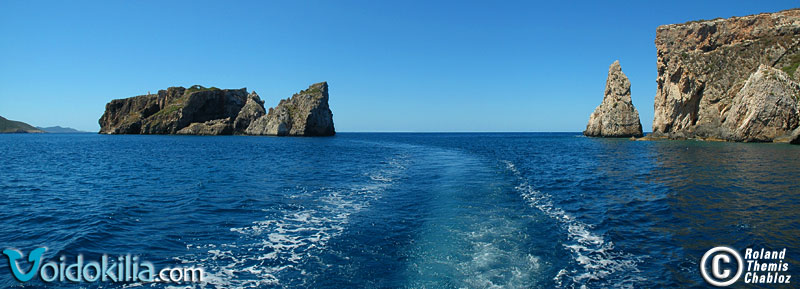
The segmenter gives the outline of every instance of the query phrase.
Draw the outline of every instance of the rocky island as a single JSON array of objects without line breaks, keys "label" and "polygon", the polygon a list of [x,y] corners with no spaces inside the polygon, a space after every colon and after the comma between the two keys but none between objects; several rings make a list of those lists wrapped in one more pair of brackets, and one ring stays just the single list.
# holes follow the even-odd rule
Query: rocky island
[{"label": "rocky island", "polygon": [[328,104],[328,86],[326,81],[312,85],[287,99],[281,100],[277,106],[266,111],[264,107],[264,103],[256,92],[247,93],[246,89],[229,89],[207,88],[197,85],[188,88],[180,87],[171,87],[158,93],[113,100],[106,105],[105,112],[99,121],[101,134],[178,134],[201,135],[229,135],[233,134],[283,136],[333,136],[335,132],[331,111]]},{"label": "rocky island", "polygon": [[585,131],[583,133],[587,136],[612,137],[640,137],[643,135],[642,128],[638,112],[632,103],[631,96],[631,84],[627,77],[622,71],[619,61],[615,61],[609,68],[603,101],[595,110],[591,115]]},{"label": "rocky island", "polygon": [[657,63],[658,74],[652,138],[688,139],[686,138],[754,142],[800,142],[800,112],[798,102],[800,98],[800,70],[800,8],[780,12],[659,26],[656,33]]}]

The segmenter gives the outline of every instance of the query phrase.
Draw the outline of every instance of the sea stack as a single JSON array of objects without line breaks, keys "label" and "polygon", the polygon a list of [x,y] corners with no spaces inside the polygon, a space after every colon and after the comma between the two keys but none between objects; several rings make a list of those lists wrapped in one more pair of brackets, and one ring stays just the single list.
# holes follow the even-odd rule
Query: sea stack
[{"label": "sea stack", "polygon": [[238,134],[284,136],[331,136],[335,134],[331,110],[328,105],[328,87],[326,81],[313,85],[288,99],[282,100],[276,108],[270,108],[268,114],[264,108],[264,103],[256,92],[247,93],[246,89],[219,89],[214,87],[208,88],[196,85],[187,89],[182,87],[171,87],[156,94],[149,94],[123,99],[115,99],[108,103],[105,111],[99,122],[102,134],[179,134],[202,135],[225,135]]},{"label": "sea stack", "polygon": [[597,137],[640,137],[643,135],[642,128],[638,112],[632,103],[631,96],[631,85],[628,79],[621,69],[619,61],[615,61],[609,68],[605,89],[604,97],[602,102],[591,115],[585,131],[583,135]]},{"label": "sea stack", "polygon": [[789,141],[798,128],[797,111],[799,90],[793,82],[797,82],[800,56],[800,10],[794,9],[780,12],[659,26],[656,31],[657,65],[657,92],[654,105],[653,137],[677,139],[716,139],[732,141],[750,141],[754,142]]}]

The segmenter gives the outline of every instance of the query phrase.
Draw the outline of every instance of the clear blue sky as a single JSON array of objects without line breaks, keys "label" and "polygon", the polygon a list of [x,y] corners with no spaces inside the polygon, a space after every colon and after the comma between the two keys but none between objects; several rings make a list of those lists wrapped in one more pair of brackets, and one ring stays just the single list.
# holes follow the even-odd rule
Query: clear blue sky
[{"label": "clear blue sky", "polygon": [[583,131],[591,111],[601,102],[608,66],[618,58],[632,83],[632,96],[646,132],[651,130],[656,82],[656,54],[654,43],[656,26],[694,20],[772,12],[800,6],[796,1],[720,1],[620,2],[602,1],[537,3],[533,1],[219,1],[25,1],[0,1],[0,116],[40,126],[62,125],[89,131],[98,131],[97,121],[109,100],[153,92],[171,86],[203,85],[224,88],[247,88],[258,92],[268,107],[315,82],[328,81],[337,131]]}]

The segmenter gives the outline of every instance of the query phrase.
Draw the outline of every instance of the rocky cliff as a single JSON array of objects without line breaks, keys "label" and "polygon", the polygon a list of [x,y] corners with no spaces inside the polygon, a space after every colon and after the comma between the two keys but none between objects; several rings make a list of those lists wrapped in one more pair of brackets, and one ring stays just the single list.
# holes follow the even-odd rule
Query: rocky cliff
[{"label": "rocky cliff", "polygon": [[335,131],[332,119],[332,113],[328,106],[328,86],[326,82],[321,82],[310,86],[309,88],[298,93],[287,99],[283,99],[275,108],[270,108],[267,114],[257,118],[253,122],[245,131],[245,133],[255,135],[271,135],[286,136],[317,135],[321,136],[334,135]]},{"label": "rocky cliff", "polygon": [[[264,103],[255,92],[248,94],[245,88],[239,89],[227,89],[207,88],[197,85],[193,86],[188,89],[181,87],[171,87],[166,90],[161,90],[156,94],[143,95],[124,99],[115,99],[107,104],[105,112],[99,121],[101,128],[100,133],[111,134],[172,134],[217,135],[243,134],[262,135],[323,136],[335,135],[332,114],[328,106],[327,82],[316,84],[287,100],[282,100],[276,109],[270,109],[270,114],[265,114]],[[264,129],[262,123],[277,123],[289,128],[289,131]],[[280,119],[278,114],[272,114],[273,110],[289,111],[288,116]]]},{"label": "rocky cliff", "polygon": [[657,50],[657,94],[655,98],[653,128],[655,137],[716,139],[739,141],[771,141],[790,134],[797,128],[796,114],[791,108],[797,106],[797,87],[790,83],[791,78],[798,79],[798,66],[800,62],[800,10],[794,9],[781,12],[660,26],[657,30],[655,42]]},{"label": "rocky cliff", "polygon": [[736,141],[759,142],[764,142],[776,140],[789,133],[800,125],[800,104],[798,104],[798,97],[800,93],[800,86],[782,71],[762,64],[756,72],[749,77],[742,88],[734,96],[731,107],[723,120],[721,135],[727,139]]},{"label": "rocky cliff", "polygon": [[642,128],[638,112],[632,103],[631,96],[631,85],[627,77],[622,71],[619,61],[615,61],[609,68],[603,101],[590,116],[584,135],[589,136],[612,137],[639,137],[643,135]]}]

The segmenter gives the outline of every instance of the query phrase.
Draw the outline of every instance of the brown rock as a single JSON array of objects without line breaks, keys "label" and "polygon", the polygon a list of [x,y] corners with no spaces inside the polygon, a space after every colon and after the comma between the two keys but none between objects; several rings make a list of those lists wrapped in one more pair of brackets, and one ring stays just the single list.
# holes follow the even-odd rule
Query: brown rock
[{"label": "brown rock", "polygon": [[233,133],[233,127],[230,118],[220,119],[212,120],[202,123],[193,123],[186,127],[178,131],[177,134],[192,135],[229,135]]},{"label": "brown rock", "polygon": [[245,131],[246,134],[261,135],[288,136],[330,136],[335,134],[331,110],[328,105],[328,86],[326,82],[320,82],[312,85],[307,89],[295,94],[290,98],[282,100],[275,108],[271,108],[267,114],[254,121]]},{"label": "brown rock", "polygon": [[264,103],[260,98],[256,92],[252,92],[248,97],[246,102],[244,106],[242,107],[233,123],[233,129],[238,133],[244,133],[245,131],[251,124],[253,122],[265,114]]},{"label": "brown rock", "polygon": [[106,105],[106,110],[99,121],[101,128],[100,133],[115,134],[174,134],[193,123],[202,123],[212,120],[228,118],[235,118],[245,103],[247,95],[245,88],[235,90],[229,89],[205,88],[201,86],[194,86],[188,90],[182,87],[171,87],[166,90],[159,91],[157,95],[150,94],[124,99],[113,100]]},{"label": "brown rock", "polygon": [[[762,65],[773,67],[794,74],[800,59],[800,10],[794,9],[779,12],[668,25],[658,27],[655,42],[657,50],[658,85],[654,108],[653,134],[660,137],[677,138],[723,139],[734,140],[747,138],[738,138],[722,124],[734,104],[734,99],[753,73]],[[747,135],[759,135],[753,131]]]},{"label": "brown rock", "polygon": [[187,89],[180,87],[171,87],[156,94],[143,95],[130,98],[113,100],[106,105],[106,110],[99,121],[101,128],[100,133],[113,134],[194,134],[207,135],[240,134],[294,136],[329,136],[335,134],[331,112],[328,105],[328,88],[326,82],[315,84],[286,100],[282,100],[278,106],[265,115],[264,103],[255,92],[248,95],[245,88],[234,90],[228,89],[206,88],[198,85]]},{"label": "brown rock", "polygon": [[628,79],[621,69],[619,61],[615,61],[609,68],[603,101],[595,110],[591,115],[584,134],[588,136],[613,137],[639,137],[643,135],[642,128],[638,112],[632,103],[631,96],[631,85]]},{"label": "brown rock", "polygon": [[800,106],[797,99],[800,92],[800,85],[793,81],[789,75],[782,71],[762,64],[748,79],[740,91],[734,97],[731,109],[725,113],[726,117],[723,122],[723,127],[729,134],[726,139],[737,141],[756,142],[770,142],[782,136],[789,134],[800,125]]}]

